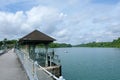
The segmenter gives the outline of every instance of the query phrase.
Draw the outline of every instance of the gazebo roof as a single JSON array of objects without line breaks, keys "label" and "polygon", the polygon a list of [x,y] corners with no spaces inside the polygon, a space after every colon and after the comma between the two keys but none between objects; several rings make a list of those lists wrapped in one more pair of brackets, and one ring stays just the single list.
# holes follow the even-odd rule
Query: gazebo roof
[{"label": "gazebo roof", "polygon": [[34,44],[37,44],[42,43],[47,44],[51,42],[55,41],[55,39],[37,30],[34,30],[34,31],[23,37],[18,41],[22,44],[32,44],[30,43]]}]

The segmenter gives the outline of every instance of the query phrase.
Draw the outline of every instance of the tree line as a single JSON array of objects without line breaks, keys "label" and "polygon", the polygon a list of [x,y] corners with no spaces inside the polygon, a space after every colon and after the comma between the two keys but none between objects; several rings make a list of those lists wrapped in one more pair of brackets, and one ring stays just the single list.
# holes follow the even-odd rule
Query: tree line
[{"label": "tree line", "polygon": [[[0,46],[1,46],[5,43],[6,44],[8,48],[10,48],[14,47],[17,42],[17,40],[7,40],[6,38],[2,41],[0,41]],[[72,47],[72,45],[71,44],[61,43],[50,43],[49,46],[50,48],[54,48],[67,47]],[[44,47],[44,45],[42,44],[37,45],[40,47]]]},{"label": "tree line", "polygon": [[3,47],[1,46],[6,45],[7,48],[11,48],[14,47],[15,43],[16,45],[17,40],[7,40],[7,38],[3,39],[5,40],[0,41],[0,47]]},{"label": "tree line", "polygon": [[120,38],[119,38],[117,39],[116,39],[111,42],[91,42],[89,43],[76,45],[76,47],[118,47],[119,49],[120,45]]},{"label": "tree line", "polygon": [[55,48],[66,47],[72,47],[72,45],[71,44],[61,43],[53,43],[49,44],[50,49],[51,48]]},{"label": "tree line", "polygon": [[[111,42],[92,42],[83,44],[75,45],[74,46],[70,44],[62,43],[50,43],[49,46],[50,48],[54,48],[67,47],[116,47],[120,48],[120,38],[119,38],[117,39],[116,39]],[[2,41],[0,41],[0,46],[2,46],[4,42],[6,43],[8,48],[10,48],[14,47],[17,41],[18,40],[7,40],[6,38]],[[44,45],[43,44],[39,44],[38,46],[43,47]]]}]

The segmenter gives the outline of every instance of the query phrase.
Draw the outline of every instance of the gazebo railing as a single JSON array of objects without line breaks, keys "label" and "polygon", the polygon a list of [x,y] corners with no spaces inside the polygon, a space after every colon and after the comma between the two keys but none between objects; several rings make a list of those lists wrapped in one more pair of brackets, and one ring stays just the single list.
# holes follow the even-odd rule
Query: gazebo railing
[{"label": "gazebo railing", "polygon": [[[47,51],[48,57],[48,61],[52,62],[57,65],[60,65],[60,61],[59,56],[55,54],[54,49],[48,49],[48,53]],[[41,61],[43,58],[43,61],[46,57],[46,53],[44,49],[44,48],[39,49],[41,50],[37,49],[36,48],[36,52],[35,52],[37,56],[36,55],[36,60],[38,57]]]},{"label": "gazebo railing", "polygon": [[17,49],[14,50],[17,55],[25,70],[30,80],[66,80],[62,78],[64,77],[62,77],[58,78],[54,75],[41,66],[35,61],[35,62],[28,57],[29,56],[26,56],[24,52]]}]

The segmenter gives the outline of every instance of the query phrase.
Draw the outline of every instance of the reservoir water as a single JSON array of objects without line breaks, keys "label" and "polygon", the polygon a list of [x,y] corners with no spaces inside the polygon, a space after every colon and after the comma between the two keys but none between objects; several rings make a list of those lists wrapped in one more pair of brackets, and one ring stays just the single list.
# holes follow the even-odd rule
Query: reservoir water
[{"label": "reservoir water", "polygon": [[66,80],[120,80],[120,48],[56,48],[55,50],[56,54],[58,54],[61,60],[62,68],[62,74]]}]

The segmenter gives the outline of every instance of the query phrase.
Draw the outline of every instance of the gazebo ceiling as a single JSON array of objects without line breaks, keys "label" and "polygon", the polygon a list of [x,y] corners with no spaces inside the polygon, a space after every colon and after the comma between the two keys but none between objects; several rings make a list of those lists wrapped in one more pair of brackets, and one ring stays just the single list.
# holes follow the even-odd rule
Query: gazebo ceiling
[{"label": "gazebo ceiling", "polygon": [[37,30],[34,30],[34,31],[28,34],[20,39],[19,38],[19,43],[22,44],[38,44],[42,43],[45,44],[49,44],[51,42],[55,41],[55,39]]}]

